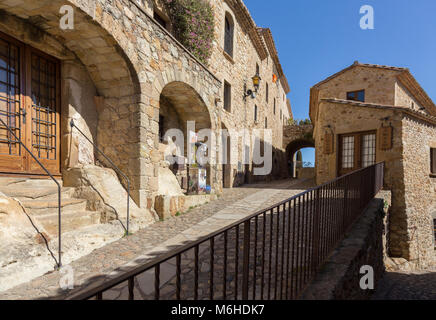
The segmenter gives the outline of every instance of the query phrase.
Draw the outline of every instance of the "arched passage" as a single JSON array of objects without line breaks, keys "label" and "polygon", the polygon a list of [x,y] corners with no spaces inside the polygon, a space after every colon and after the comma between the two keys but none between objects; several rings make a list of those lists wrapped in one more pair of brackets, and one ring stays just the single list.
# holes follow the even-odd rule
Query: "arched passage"
[{"label": "arched passage", "polygon": [[[183,82],[175,81],[167,84],[163,89],[160,96],[159,105],[159,135],[161,142],[166,143],[164,138],[167,132],[172,129],[179,129],[183,134],[183,146],[180,145],[177,152],[177,156],[183,157],[185,165],[173,164],[170,168],[177,178],[182,188],[189,192],[193,192],[195,183],[197,183],[198,177],[201,173],[201,169],[206,169],[207,175],[207,185],[212,186],[213,180],[210,164],[206,164],[203,166],[197,161],[195,165],[190,165],[188,156],[189,148],[188,143],[193,147],[193,138],[189,135],[192,130],[197,134],[203,132],[204,136],[200,135],[196,137],[196,148],[200,148],[200,144],[204,144],[208,145],[208,156],[210,151],[211,134],[213,135],[211,117],[209,111],[204,101],[194,88]],[[197,149],[192,150],[196,153]]]},{"label": "arched passage", "polygon": [[311,139],[298,139],[289,143],[286,149],[286,153],[288,166],[288,171],[289,175],[293,178],[296,178],[296,171],[299,166],[303,167],[303,163],[300,163],[305,160],[303,158],[300,162],[296,158],[297,152],[303,149],[310,148],[315,148],[315,144],[313,140]]}]

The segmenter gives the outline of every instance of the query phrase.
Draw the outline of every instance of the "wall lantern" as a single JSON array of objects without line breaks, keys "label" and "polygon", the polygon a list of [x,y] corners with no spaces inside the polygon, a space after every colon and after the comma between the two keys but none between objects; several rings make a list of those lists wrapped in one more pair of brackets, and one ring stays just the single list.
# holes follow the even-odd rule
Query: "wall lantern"
[{"label": "wall lantern", "polygon": [[257,73],[256,75],[252,77],[253,86],[254,86],[256,94],[258,92],[260,85],[261,78],[260,77]]},{"label": "wall lantern", "polygon": [[256,75],[252,77],[252,82],[254,89],[254,91],[250,89],[247,90],[247,87],[245,83],[244,85],[244,100],[249,96],[251,96],[253,100],[254,99],[256,98],[256,93],[258,92],[260,85],[261,78],[257,72]]}]

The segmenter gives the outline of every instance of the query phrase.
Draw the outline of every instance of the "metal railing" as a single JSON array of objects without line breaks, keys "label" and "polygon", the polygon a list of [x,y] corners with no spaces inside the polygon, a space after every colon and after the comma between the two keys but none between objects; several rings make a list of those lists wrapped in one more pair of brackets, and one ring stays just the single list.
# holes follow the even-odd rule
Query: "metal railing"
[{"label": "metal railing", "polygon": [[126,218],[126,226],[125,228],[127,237],[129,235],[129,231],[130,211],[130,180],[127,176],[127,175],[122,172],[104,152],[99,149],[97,145],[84,134],[75,124],[73,119],[71,119],[70,124],[70,125],[72,129],[72,133],[74,128],[90,143],[92,144],[95,149],[96,150],[109,162],[113,169],[114,169],[126,180],[127,184],[127,204],[126,211],[127,209]]},{"label": "metal railing", "polygon": [[15,139],[15,142],[18,142],[31,156],[45,172],[56,184],[58,189],[58,261],[56,261],[59,268],[62,266],[62,254],[61,249],[62,241],[61,237],[62,233],[62,229],[61,204],[61,186],[55,178],[48,170],[38,159],[26,146],[21,140],[13,131],[4,121],[4,120],[0,118],[0,121]]},{"label": "metal railing", "polygon": [[147,263],[91,289],[84,289],[70,299],[104,299],[104,293],[109,293],[109,297],[117,296],[124,292],[124,299],[163,299],[167,300],[193,299],[246,300],[297,299],[345,235],[347,231],[362,214],[369,203],[383,187],[384,162],[359,170],[307,191],[252,215],[197,241],[161,255]]}]

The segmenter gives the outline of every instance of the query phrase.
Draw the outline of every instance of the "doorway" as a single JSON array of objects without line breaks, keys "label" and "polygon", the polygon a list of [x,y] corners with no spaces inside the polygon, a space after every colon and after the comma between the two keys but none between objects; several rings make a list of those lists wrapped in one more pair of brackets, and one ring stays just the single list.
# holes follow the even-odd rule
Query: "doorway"
[{"label": "doorway", "polygon": [[340,135],[339,138],[339,177],[353,171],[373,165],[376,163],[376,131],[371,131],[369,132],[364,132]]},{"label": "doorway", "polygon": [[13,132],[18,139],[0,122],[0,173],[46,174],[45,172],[20,144],[18,138],[52,174],[60,175],[60,64],[58,60],[16,40],[0,32],[0,117]]}]

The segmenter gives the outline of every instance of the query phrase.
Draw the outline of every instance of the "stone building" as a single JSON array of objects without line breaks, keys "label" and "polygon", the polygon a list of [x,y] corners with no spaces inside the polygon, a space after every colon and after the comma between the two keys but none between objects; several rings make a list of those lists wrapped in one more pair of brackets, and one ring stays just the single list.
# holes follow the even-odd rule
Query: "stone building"
[{"label": "stone building", "polygon": [[[10,0],[0,2],[0,101],[1,117],[46,168],[63,183],[63,194],[69,200],[64,203],[65,215],[69,204],[86,203],[79,221],[73,210],[67,220],[76,226],[125,216],[126,207],[119,200],[125,195],[126,181],[119,175],[122,186],[112,172],[105,171],[108,163],[88,139],[110,158],[117,167],[129,177],[134,217],[148,224],[156,220],[156,211],[165,210],[174,214],[188,205],[184,196],[180,191],[185,183],[183,169],[170,167],[164,156],[163,132],[171,128],[186,130],[187,121],[195,121],[195,131],[211,129],[220,147],[221,141],[220,129],[272,129],[274,162],[281,163],[284,153],[282,142],[284,121],[291,111],[286,96],[290,89],[282,69],[270,29],[258,28],[241,0],[210,1],[215,15],[215,39],[212,56],[206,67],[171,34],[173,27],[162,2],[149,0],[85,0],[57,1]],[[2,125],[0,139],[0,171],[7,176],[17,173],[24,188],[14,189],[9,178],[0,183],[4,194],[24,199],[31,208],[45,209],[53,206],[55,191],[41,182],[42,198],[27,195],[35,186],[35,178],[44,178],[47,174]],[[251,173],[253,164],[244,165],[241,157],[236,164],[207,166],[208,182],[214,194],[220,193],[223,187],[230,187],[257,180]],[[74,29],[60,29],[61,10],[62,5],[72,6],[74,14]],[[256,97],[246,96],[247,89],[253,89],[252,77],[257,74],[262,78]],[[241,154],[244,147],[252,159],[253,147],[240,142],[233,146]],[[46,225],[53,228],[57,224],[51,217]],[[100,219],[95,219],[96,212],[103,212]],[[220,153],[210,150],[213,156],[218,158]],[[110,185],[101,180],[109,176]],[[278,170],[263,180],[279,174]],[[73,119],[77,129],[69,126]],[[174,180],[181,185],[174,188]]]},{"label": "stone building", "polygon": [[376,65],[356,63],[319,83],[311,88],[310,105],[310,116],[314,126],[314,136],[316,148],[316,182],[320,184],[351,171],[380,162],[385,162],[385,189],[392,191],[392,205],[389,223],[389,255],[394,258],[403,258],[416,267],[424,267],[434,262],[434,227],[433,222],[436,204],[436,106],[417,82],[408,69]]}]

